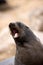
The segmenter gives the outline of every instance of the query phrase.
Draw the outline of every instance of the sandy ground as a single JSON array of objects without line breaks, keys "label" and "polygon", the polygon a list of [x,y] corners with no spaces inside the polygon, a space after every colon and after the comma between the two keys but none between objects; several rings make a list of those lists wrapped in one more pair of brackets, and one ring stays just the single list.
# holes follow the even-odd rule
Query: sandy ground
[{"label": "sandy ground", "polygon": [[[12,0],[8,0],[7,3],[8,1],[8,5],[9,3],[11,7],[15,7],[13,9],[5,11],[0,11],[0,61],[12,56],[14,56],[16,51],[15,43],[10,34],[8,30],[8,26],[10,22],[20,21],[24,23],[25,23],[28,27],[31,23],[29,19],[29,17],[33,10],[34,10],[43,6],[43,0],[21,0],[15,1],[13,0],[13,4],[12,5]],[[34,32],[40,39],[43,44],[43,32],[39,32],[35,31]]]},{"label": "sandy ground", "polygon": [[10,34],[8,27],[7,27],[1,31],[0,34],[0,61],[10,57],[15,55],[16,50],[16,46],[14,41],[11,35]]}]

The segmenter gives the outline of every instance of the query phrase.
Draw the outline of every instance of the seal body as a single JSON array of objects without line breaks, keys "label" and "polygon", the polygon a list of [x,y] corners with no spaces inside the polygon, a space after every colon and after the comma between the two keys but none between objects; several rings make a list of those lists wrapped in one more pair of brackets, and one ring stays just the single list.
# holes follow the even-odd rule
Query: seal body
[{"label": "seal body", "polygon": [[16,50],[15,61],[15,65],[43,65],[43,46],[39,40],[30,29],[30,28],[25,25],[25,24],[18,22],[14,23],[10,23],[9,26],[11,33],[12,36],[16,43]]}]

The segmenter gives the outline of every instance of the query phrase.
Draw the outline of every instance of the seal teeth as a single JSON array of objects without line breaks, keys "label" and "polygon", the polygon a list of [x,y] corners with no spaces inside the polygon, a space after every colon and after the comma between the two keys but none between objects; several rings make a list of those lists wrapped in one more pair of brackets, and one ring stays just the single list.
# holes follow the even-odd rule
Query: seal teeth
[{"label": "seal teeth", "polygon": [[17,38],[18,37],[18,33],[15,33],[14,38]]}]

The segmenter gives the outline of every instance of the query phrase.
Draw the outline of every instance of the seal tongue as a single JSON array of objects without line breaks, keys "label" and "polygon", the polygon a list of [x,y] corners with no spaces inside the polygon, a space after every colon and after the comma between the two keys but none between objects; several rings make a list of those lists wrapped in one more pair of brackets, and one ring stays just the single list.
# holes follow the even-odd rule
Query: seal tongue
[{"label": "seal tongue", "polygon": [[13,30],[14,35],[16,33],[18,32],[15,30]]}]

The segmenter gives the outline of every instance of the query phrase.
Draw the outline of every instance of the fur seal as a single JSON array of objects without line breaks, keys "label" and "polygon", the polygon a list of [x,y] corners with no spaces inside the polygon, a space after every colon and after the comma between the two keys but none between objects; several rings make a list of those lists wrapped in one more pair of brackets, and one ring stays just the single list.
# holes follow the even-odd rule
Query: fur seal
[{"label": "fur seal", "polygon": [[17,23],[10,23],[9,26],[11,33],[12,36],[16,43],[16,50],[15,61],[15,65],[43,65],[43,45],[41,43],[31,30],[31,29],[24,24],[20,22],[15,22]]}]

